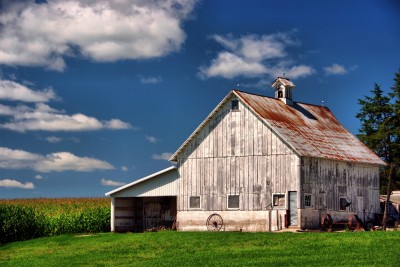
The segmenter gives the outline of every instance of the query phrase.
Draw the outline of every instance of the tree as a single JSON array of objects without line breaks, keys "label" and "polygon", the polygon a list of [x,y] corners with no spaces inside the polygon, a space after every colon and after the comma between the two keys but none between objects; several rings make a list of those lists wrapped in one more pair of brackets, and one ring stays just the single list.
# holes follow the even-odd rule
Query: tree
[{"label": "tree", "polygon": [[395,80],[394,78],[395,84],[391,88],[391,93],[390,91],[389,95],[394,101],[393,105],[392,103],[393,111],[394,115],[391,117],[390,121],[390,125],[392,125],[392,135],[394,139],[393,142],[393,162],[397,163],[398,165],[400,162],[400,69],[395,75]]},{"label": "tree", "polygon": [[[387,193],[387,186],[389,170],[389,165],[394,162],[395,166],[399,163],[400,155],[400,72],[395,74],[395,84],[391,87],[391,91],[387,97],[381,88],[378,84],[375,84],[374,89],[371,90],[372,96],[365,96],[365,99],[359,99],[358,102],[361,107],[360,111],[356,116],[361,121],[361,127],[359,130],[358,138],[388,164],[388,167],[382,169],[380,176],[380,189],[381,193]],[[397,171],[392,182],[392,189],[400,189],[399,176],[399,172]],[[400,168],[394,168],[397,170]]]}]

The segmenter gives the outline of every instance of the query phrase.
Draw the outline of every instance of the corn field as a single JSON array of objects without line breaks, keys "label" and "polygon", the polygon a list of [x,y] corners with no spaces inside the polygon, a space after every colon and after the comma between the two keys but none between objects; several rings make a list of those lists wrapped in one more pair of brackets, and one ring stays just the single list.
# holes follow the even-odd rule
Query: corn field
[{"label": "corn field", "polygon": [[0,200],[0,244],[17,241],[68,233],[85,233],[106,232],[110,231],[110,201],[106,198],[58,198],[54,199],[44,198],[38,199],[24,199]]}]

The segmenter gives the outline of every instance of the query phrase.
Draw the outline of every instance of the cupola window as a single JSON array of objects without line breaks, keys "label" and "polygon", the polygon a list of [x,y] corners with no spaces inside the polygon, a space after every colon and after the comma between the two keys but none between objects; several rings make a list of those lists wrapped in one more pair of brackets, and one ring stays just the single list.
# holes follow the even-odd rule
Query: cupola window
[{"label": "cupola window", "polygon": [[275,98],[279,99],[288,105],[293,105],[292,96],[292,91],[295,86],[289,79],[282,77],[278,77],[271,86],[275,89]]}]

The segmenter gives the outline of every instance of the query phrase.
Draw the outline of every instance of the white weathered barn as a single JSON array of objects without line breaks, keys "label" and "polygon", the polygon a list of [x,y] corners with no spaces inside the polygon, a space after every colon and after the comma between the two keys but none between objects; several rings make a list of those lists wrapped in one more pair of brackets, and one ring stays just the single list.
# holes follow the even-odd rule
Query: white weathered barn
[{"label": "white weathered barn", "polygon": [[292,100],[292,91],[295,86],[288,78],[277,78],[272,86],[276,90],[275,98],[251,94],[234,90],[229,93],[178,149],[173,155],[171,159],[176,165],[107,193],[111,198],[111,231],[140,231],[154,227],[164,226],[169,227],[176,226],[177,230],[207,230],[207,225],[212,229],[223,229],[229,231],[274,231],[290,226],[306,229],[318,228],[322,214],[329,213],[334,220],[346,218],[350,213],[358,214],[361,219],[364,211],[379,212],[379,167],[385,163],[339,123],[332,113],[327,107],[301,103]]}]

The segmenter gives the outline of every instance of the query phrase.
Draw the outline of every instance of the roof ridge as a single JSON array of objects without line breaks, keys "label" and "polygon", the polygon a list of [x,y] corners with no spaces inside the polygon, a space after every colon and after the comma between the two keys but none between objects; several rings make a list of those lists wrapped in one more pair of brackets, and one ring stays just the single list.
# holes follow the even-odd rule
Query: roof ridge
[{"label": "roof ridge", "polygon": [[[246,91],[235,89],[231,90],[235,92],[243,93],[255,96],[268,98],[271,99],[280,100],[274,97],[270,96],[262,95],[263,94],[254,93]],[[308,103],[300,101],[293,101],[293,103],[300,104],[309,105],[319,107],[328,108],[329,110],[329,107],[321,105],[310,103]]]}]

